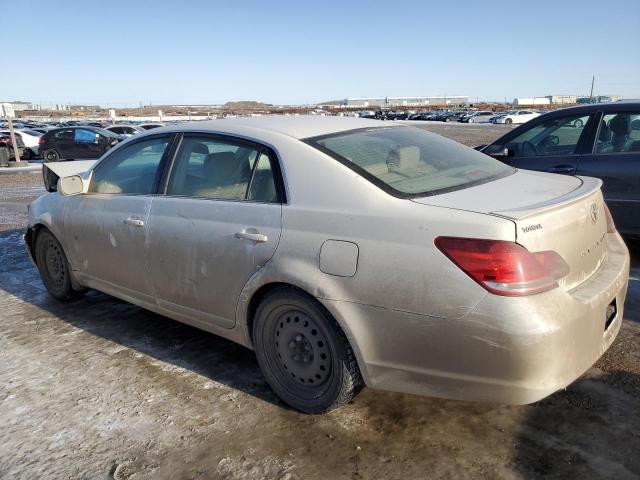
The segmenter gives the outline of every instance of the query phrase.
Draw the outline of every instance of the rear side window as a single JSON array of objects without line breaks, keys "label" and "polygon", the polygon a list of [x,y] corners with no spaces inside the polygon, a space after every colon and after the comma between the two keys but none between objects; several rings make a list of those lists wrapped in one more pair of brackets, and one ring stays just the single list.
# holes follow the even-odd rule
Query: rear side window
[{"label": "rear side window", "polygon": [[493,180],[513,173],[515,170],[479,152],[453,141],[417,128],[407,127],[383,127],[329,135],[307,139],[306,142],[340,161],[390,193],[400,197],[425,196],[463,188]]},{"label": "rear side window", "polygon": [[610,114],[604,115],[599,128],[596,146],[596,153],[604,154],[608,153],[631,152],[640,152],[640,113],[626,112]]},{"label": "rear side window", "polygon": [[58,140],[69,140],[73,139],[74,135],[74,130],[72,129],[67,129],[63,130],[60,130],[53,133],[54,137]]},{"label": "rear side window", "polygon": [[254,147],[228,140],[215,139],[204,137],[184,137],[168,182],[166,194],[170,195],[232,200],[250,200],[268,202],[278,202],[270,157],[258,147]]},{"label": "rear side window", "polygon": [[170,137],[157,137],[125,146],[115,151],[102,162],[98,166],[93,172],[89,192],[107,194],[155,194],[161,160],[170,141]]}]

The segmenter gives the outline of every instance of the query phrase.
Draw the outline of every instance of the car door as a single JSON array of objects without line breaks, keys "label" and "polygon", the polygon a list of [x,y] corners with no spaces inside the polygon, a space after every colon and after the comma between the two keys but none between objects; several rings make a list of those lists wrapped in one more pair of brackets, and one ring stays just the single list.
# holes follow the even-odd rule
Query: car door
[{"label": "car door", "polygon": [[[575,114],[534,122],[530,125],[521,127],[485,148],[481,151],[517,168],[565,174],[574,174],[585,145],[590,144],[590,136],[594,129],[595,121],[592,114]],[[508,155],[503,154],[507,148]]]},{"label": "car door", "polygon": [[74,153],[74,129],[64,129],[53,132],[53,141],[51,147],[54,148],[62,159],[71,158]]},{"label": "car door", "polygon": [[134,301],[153,302],[152,289],[146,262],[147,248],[146,244],[147,220],[152,200],[158,186],[173,136],[167,134],[145,138],[119,148],[98,164],[91,174],[89,188],[87,193],[68,198],[65,203],[64,218],[65,236],[73,244],[67,247],[70,263],[88,286]]},{"label": "car door", "polygon": [[599,124],[595,144],[592,150],[581,157],[576,173],[580,175],[596,177],[603,180],[603,194],[618,229],[624,234],[636,236],[640,235],[640,112],[626,111],[603,114]]},{"label": "car door", "polygon": [[152,203],[148,226],[149,273],[159,306],[187,321],[227,328],[235,325],[235,311],[240,293],[249,279],[268,262],[274,253],[281,234],[281,204],[283,197],[277,159],[274,153],[264,146],[226,136],[185,134],[174,161],[166,187],[166,195],[156,197]]}]

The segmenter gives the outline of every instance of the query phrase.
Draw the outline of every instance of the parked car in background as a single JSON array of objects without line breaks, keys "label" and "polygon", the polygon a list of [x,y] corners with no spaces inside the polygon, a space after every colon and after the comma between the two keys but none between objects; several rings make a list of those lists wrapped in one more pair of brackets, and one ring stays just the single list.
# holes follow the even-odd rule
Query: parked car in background
[{"label": "parked car in background", "polygon": [[526,124],[511,131],[489,145],[482,147],[481,151],[510,165],[519,168],[557,173],[595,177],[603,179],[603,193],[619,231],[627,237],[640,237],[640,102],[615,102],[603,104],[595,104],[558,110],[542,115]]},{"label": "parked car in background", "polygon": [[268,384],[283,401],[304,412],[321,413],[349,402],[363,386],[457,399],[517,404],[534,402],[570,384],[591,366],[613,342],[621,326],[629,269],[629,253],[606,213],[598,180],[517,170],[458,143],[415,127],[347,117],[269,116],[180,125],[130,138],[96,162],[44,165],[62,178],[47,188],[61,188],[31,203],[25,240],[46,288],[56,299],[71,300],[85,288],[93,288],[253,348]]},{"label": "parked car in background", "polygon": [[[23,151],[21,154],[21,159],[28,160],[36,158],[39,152],[39,138],[43,135],[38,132],[26,129],[20,129],[18,130],[14,129],[14,133],[16,137],[16,140],[20,139],[23,146]],[[0,130],[0,135],[4,135],[9,136],[10,134],[9,130]]]},{"label": "parked car in background", "polygon": [[127,137],[139,134],[139,133],[143,133],[147,130],[136,125],[112,125],[104,129],[116,134],[127,136]]},{"label": "parked car in background", "polygon": [[[15,153],[9,131],[0,131],[0,148],[7,148],[9,160],[15,160]],[[23,159],[24,155],[24,148],[25,146],[21,136],[16,134],[15,137],[19,155],[21,160]]]},{"label": "parked car in background", "polygon": [[140,129],[141,128],[145,130],[148,130],[165,126],[163,123],[142,123],[137,125]]},{"label": "parked car in background", "polygon": [[539,113],[532,110],[517,110],[503,115],[496,118],[494,123],[501,124],[520,124],[525,123],[541,115]]},{"label": "parked car in background", "polygon": [[489,123],[491,117],[495,116],[495,113],[490,111],[477,111],[471,113],[460,119],[461,122],[466,123]]},{"label": "parked car in background", "polygon": [[100,128],[85,126],[75,126],[55,129],[49,131],[40,138],[39,143],[40,151],[45,162],[55,162],[66,159],[95,159],[100,157],[109,149],[127,137],[121,135],[117,135],[109,131]]}]

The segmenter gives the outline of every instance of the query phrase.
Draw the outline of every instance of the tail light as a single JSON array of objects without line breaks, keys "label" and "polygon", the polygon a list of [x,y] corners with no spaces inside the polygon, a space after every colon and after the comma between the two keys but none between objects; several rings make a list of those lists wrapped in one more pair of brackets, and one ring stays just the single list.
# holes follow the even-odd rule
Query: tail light
[{"label": "tail light", "polygon": [[519,296],[530,295],[550,290],[558,286],[557,280],[569,274],[569,267],[559,254],[553,251],[545,251],[532,253],[522,246],[513,242],[505,241],[450,237],[438,237],[435,241],[436,247],[441,251],[455,264],[468,275],[488,291],[497,295],[510,296]]},{"label": "tail light", "polygon": [[45,140],[44,135],[43,135],[39,137],[39,145],[43,145],[45,144]]},{"label": "tail light", "polygon": [[615,233],[616,231],[616,227],[613,218],[607,205],[604,202],[605,218],[606,216],[607,226],[607,232],[610,233]]}]

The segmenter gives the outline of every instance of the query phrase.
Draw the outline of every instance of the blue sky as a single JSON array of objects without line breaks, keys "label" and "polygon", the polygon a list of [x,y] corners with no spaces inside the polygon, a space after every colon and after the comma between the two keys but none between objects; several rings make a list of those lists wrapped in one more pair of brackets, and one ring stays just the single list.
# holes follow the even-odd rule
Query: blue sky
[{"label": "blue sky", "polygon": [[107,2],[0,0],[4,20],[0,31],[3,65],[0,75],[0,100],[69,103],[96,103],[113,106],[174,103],[219,103],[231,100],[257,100],[272,103],[303,103],[358,96],[468,95],[473,100],[510,100],[517,96],[588,93],[592,74],[596,76],[595,94],[621,94],[628,98],[640,98],[640,0],[582,1],[365,1],[170,1],[111,0]]}]

